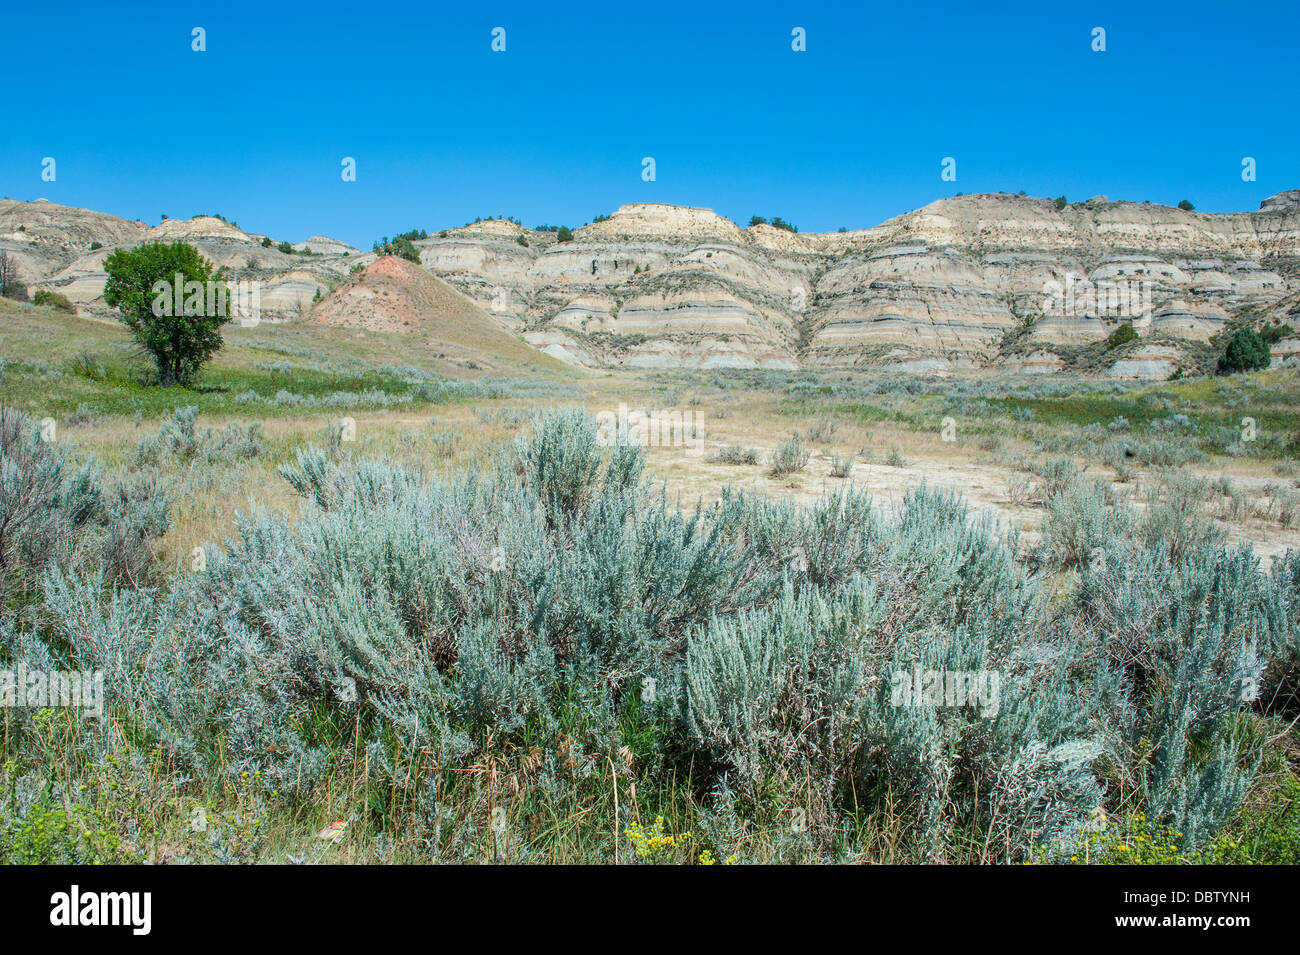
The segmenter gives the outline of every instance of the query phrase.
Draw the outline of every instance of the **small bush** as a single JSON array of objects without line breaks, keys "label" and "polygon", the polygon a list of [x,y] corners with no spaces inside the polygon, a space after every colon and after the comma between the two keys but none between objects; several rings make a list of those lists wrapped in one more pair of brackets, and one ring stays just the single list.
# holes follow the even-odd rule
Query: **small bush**
[{"label": "small bush", "polygon": [[827,417],[810,425],[807,431],[808,440],[815,443],[823,444],[831,442],[838,429],[838,424],[833,417]]},{"label": "small bush", "polygon": [[847,478],[852,472],[854,462],[856,455],[851,453],[846,457],[836,454],[832,454],[831,475],[837,478]]},{"label": "small bush", "polygon": [[136,447],[136,464],[158,465],[165,459],[188,465],[197,460],[206,463],[216,461],[234,462],[258,457],[267,451],[267,445],[262,435],[260,422],[242,426],[234,422],[219,432],[207,427],[201,433],[196,427],[198,407],[176,408],[173,415],[163,420],[158,432],[141,438]]},{"label": "small bush", "polygon": [[1273,345],[1285,338],[1293,336],[1296,334],[1294,329],[1288,324],[1275,322],[1275,323],[1262,326],[1260,332],[1261,339],[1268,345]]},{"label": "small bush", "polygon": [[33,303],[38,306],[47,306],[59,311],[71,314],[76,314],[76,308],[70,300],[60,293],[42,289],[38,289],[33,295]]},{"label": "small bush", "polygon": [[809,460],[810,454],[800,433],[796,430],[790,438],[784,441],[772,452],[769,473],[774,477],[783,477],[801,471],[806,467]]},{"label": "small bush", "polygon": [[719,449],[712,459],[716,463],[735,465],[757,465],[759,461],[759,453],[757,449],[743,447],[736,445],[728,445]]}]

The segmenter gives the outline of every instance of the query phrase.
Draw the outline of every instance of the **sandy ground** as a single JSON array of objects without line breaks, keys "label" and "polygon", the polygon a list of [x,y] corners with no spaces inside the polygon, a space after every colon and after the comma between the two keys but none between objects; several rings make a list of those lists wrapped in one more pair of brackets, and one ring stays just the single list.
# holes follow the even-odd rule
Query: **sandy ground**
[{"label": "sandy ground", "polygon": [[[896,467],[876,462],[856,462],[848,479],[831,476],[832,454],[813,450],[806,470],[785,478],[769,477],[766,459],[773,447],[750,444],[762,452],[759,465],[730,465],[708,460],[725,442],[707,442],[702,455],[693,458],[680,448],[658,448],[650,450],[649,467],[655,477],[666,481],[671,491],[680,491],[684,504],[717,499],[724,484],[771,496],[791,496],[800,501],[812,501],[826,494],[838,493],[847,483],[870,492],[876,507],[888,512],[902,505],[905,495],[922,484],[958,492],[967,498],[973,512],[988,512],[1005,526],[1018,525],[1025,544],[1035,543],[1045,508],[1032,495],[1019,494],[1014,502],[1008,488],[1015,484],[1032,486],[1036,478],[1024,471],[958,457],[950,450],[936,457],[928,447],[917,452],[902,446],[906,466]],[[1215,519],[1233,545],[1249,543],[1266,567],[1290,549],[1300,550],[1300,528],[1282,529],[1277,523],[1248,518],[1239,523]],[[1197,475],[1213,478],[1227,472],[1235,486],[1255,501],[1263,501],[1265,489],[1279,479],[1232,472],[1196,470]],[[1139,489],[1154,481],[1154,475],[1140,470],[1135,484],[1113,484],[1118,494],[1142,508]],[[1110,477],[1108,470],[1093,467],[1087,473]]]}]

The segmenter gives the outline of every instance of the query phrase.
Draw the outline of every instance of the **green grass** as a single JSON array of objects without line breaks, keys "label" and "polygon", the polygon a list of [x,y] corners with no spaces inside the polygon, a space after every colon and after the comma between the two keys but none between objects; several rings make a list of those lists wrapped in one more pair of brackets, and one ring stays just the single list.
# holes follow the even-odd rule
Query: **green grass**
[{"label": "green grass", "polygon": [[[101,415],[155,418],[185,405],[197,406],[205,416],[278,417],[309,415],[355,407],[359,409],[392,407],[416,410],[456,400],[483,376],[408,337],[319,327],[285,326],[225,330],[226,344],[190,386],[158,387],[152,361],[117,323],[67,315],[47,309],[21,308],[5,303],[0,306],[0,357],[5,361],[0,383],[0,400],[40,416],[63,417],[84,405]],[[490,386],[494,393],[528,392],[561,396],[571,392],[573,374],[558,372],[542,355],[537,365],[511,366],[527,378],[493,379]],[[324,399],[336,393],[384,392],[393,403],[360,399],[357,404],[301,404],[275,401],[282,390],[301,400]],[[255,391],[257,400],[236,400]]]},{"label": "green grass", "polygon": [[1004,383],[1007,394],[984,396],[968,382],[925,382],[919,393],[886,391],[863,398],[850,383],[841,395],[826,381],[801,384],[795,394],[779,398],[775,410],[786,417],[815,418],[833,414],[839,420],[861,424],[894,423],[919,432],[934,430],[942,418],[950,414],[958,420],[963,435],[1006,433],[1029,421],[1043,429],[1105,427],[1119,416],[1129,421],[1130,433],[1146,434],[1152,424],[1177,414],[1186,415],[1192,425],[1188,438],[1202,451],[1221,454],[1235,441],[1245,417],[1254,418],[1259,435],[1251,454],[1266,458],[1294,458],[1300,455],[1300,378],[1293,369],[1275,369],[1251,375],[1138,385],[1127,383],[1116,392],[1113,383],[1103,379],[1083,379],[1067,384],[1074,392],[1056,395],[1061,386],[1050,378],[1041,380],[1016,379]]}]

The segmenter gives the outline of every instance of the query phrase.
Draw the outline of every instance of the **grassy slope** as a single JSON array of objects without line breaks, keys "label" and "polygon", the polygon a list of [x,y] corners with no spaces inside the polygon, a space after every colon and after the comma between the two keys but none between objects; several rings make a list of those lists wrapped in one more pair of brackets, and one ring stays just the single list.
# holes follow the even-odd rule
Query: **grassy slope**
[{"label": "grassy slope", "polygon": [[[483,372],[439,356],[441,350],[418,338],[350,329],[291,324],[225,329],[226,345],[203,370],[192,387],[162,389],[149,384],[153,363],[139,352],[124,327],[117,323],[22,306],[0,299],[0,355],[9,363],[0,386],[0,399],[37,415],[64,416],[85,403],[101,414],[156,417],[182,405],[196,405],[204,415],[274,417],[319,413],[308,408],[265,400],[241,405],[235,397],[250,390],[270,400],[282,389],[303,397],[379,389],[394,397],[414,394],[413,383],[396,369],[415,369],[432,375],[469,381],[483,376]],[[559,394],[581,376],[561,364],[517,342],[519,350],[496,356],[496,364],[509,376],[535,382],[537,387],[553,386]],[[429,403],[415,400],[407,408]]]}]

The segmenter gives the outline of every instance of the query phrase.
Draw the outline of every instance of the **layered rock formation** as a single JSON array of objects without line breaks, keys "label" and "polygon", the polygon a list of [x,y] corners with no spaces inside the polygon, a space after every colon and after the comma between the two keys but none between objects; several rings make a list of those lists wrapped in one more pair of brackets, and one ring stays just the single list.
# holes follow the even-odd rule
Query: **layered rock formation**
[{"label": "layered rock formation", "polygon": [[[1098,197],[1059,208],[1050,200],[998,194],[943,199],[864,231],[800,235],[764,224],[743,229],[709,210],[637,202],[574,232],[572,241],[496,219],[444,231],[417,242],[422,266],[473,302],[500,327],[565,362],[600,367],[776,368],[857,366],[932,373],[991,366],[1027,373],[1051,373],[1128,321],[1141,335],[1097,369],[1117,375],[1161,376],[1181,366],[1190,342],[1204,342],[1234,320],[1300,322],[1300,189],[1268,198],[1257,212],[1218,215]],[[103,258],[111,247],[158,239],[190,241],[235,279],[260,282],[264,321],[292,320],[307,314],[312,299],[344,284],[353,265],[370,265],[376,256],[315,236],[286,253],[220,219],[171,220],[156,227],[44,203],[0,203],[0,248],[15,249],[25,281],[61,291],[87,311],[102,310]]]},{"label": "layered rock formation", "polygon": [[169,219],[152,228],[143,223],[41,201],[27,203],[4,200],[0,202],[0,250],[8,251],[19,262],[19,279],[32,287],[59,291],[85,314],[108,314],[102,295],[106,278],[102,262],[113,250],[155,241],[185,241],[195,246],[205,257],[224,270],[230,280],[258,284],[262,321],[275,322],[300,318],[310,308],[315,298],[344,282],[353,263],[373,261],[373,254],[363,256],[346,244],[317,235],[293,248],[298,251],[284,253],[265,236],[246,232],[220,218],[202,215],[189,220]]},{"label": "layered rock formation", "polygon": [[1067,367],[1062,353],[1107,338],[1121,322],[1130,322],[1159,352],[1136,354],[1110,373],[1160,375],[1182,362],[1179,341],[1206,341],[1237,316],[1280,320],[1297,313],[1289,298],[1300,288],[1300,196],[1300,189],[1272,197],[1255,213],[1209,215],[1161,206],[1094,199],[1058,209],[1053,201],[1006,195],[973,195],[939,201],[865,231],[802,236],[763,224],[744,229],[708,210],[636,203],[577,231],[570,243],[499,221],[454,229],[418,243],[424,265],[522,330],[527,339],[568,362],[631,367],[868,367],[927,372],[1000,364],[1008,370],[1042,373]]}]

